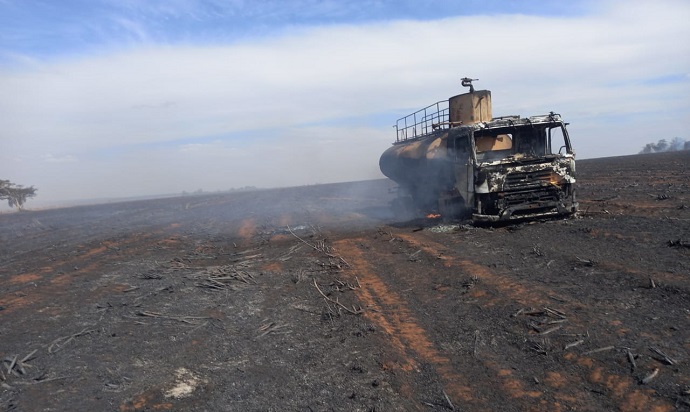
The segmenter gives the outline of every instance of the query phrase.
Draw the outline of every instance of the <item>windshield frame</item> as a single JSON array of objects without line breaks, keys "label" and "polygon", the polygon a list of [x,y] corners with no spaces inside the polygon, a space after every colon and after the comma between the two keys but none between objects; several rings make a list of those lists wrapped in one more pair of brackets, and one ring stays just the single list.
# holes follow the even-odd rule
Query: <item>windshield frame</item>
[{"label": "windshield frame", "polygon": [[[573,154],[565,124],[559,120],[550,122],[527,122],[520,124],[505,124],[495,127],[476,128],[472,133],[471,139],[473,151],[473,156],[478,163],[490,163],[512,161],[527,159],[553,158]],[[488,144],[498,149],[480,150],[477,144],[482,137],[487,138],[495,137],[493,144],[490,139]],[[504,141],[506,137],[510,139],[510,147],[506,148],[507,142]],[[554,129],[559,129],[561,133],[553,133]],[[554,143],[557,144],[557,151],[554,152]],[[486,138],[481,140],[486,142]]]}]

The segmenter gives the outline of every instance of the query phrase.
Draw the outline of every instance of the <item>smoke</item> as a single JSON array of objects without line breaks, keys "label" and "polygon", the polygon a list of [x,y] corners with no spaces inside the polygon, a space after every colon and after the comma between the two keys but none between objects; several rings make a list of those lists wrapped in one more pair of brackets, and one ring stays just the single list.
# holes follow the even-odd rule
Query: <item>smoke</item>
[{"label": "smoke", "polygon": [[639,152],[640,154],[653,153],[676,151],[686,150],[690,150],[690,141],[687,141],[678,137],[674,137],[670,142],[665,139],[661,139],[655,143],[649,143],[645,145],[643,149]]}]

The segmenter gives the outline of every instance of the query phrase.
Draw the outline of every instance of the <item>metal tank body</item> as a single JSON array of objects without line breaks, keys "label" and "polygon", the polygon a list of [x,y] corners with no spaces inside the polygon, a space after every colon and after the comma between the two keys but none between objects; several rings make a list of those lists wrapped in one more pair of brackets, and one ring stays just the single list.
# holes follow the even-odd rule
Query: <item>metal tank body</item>
[{"label": "metal tank body", "polygon": [[430,210],[435,209],[441,191],[446,190],[453,185],[452,166],[447,155],[446,142],[449,133],[445,131],[409,141],[399,143],[394,145],[385,151],[380,158],[379,165],[383,174],[400,185],[405,192],[402,196],[409,195],[417,207]]},{"label": "metal tank body", "polygon": [[397,203],[408,202],[403,208],[436,212],[439,208],[439,204],[447,193],[453,192],[456,181],[456,172],[455,155],[449,157],[448,146],[448,138],[454,139],[454,135],[458,133],[459,126],[492,120],[491,92],[487,90],[475,91],[471,84],[472,79],[464,78],[463,86],[470,87],[470,92],[454,96],[445,101],[438,102],[400,119],[396,123],[396,143],[382,154],[379,163],[382,174],[399,184],[400,196]]}]

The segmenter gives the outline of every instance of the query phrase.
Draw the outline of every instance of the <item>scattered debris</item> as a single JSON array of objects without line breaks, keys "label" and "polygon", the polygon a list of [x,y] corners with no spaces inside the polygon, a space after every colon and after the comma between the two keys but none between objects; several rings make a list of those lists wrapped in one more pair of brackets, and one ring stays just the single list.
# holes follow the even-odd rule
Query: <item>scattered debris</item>
[{"label": "scattered debris", "polygon": [[556,316],[562,318],[560,319],[565,319],[566,317],[565,313],[561,311],[547,307],[544,307],[544,310],[549,313]]},{"label": "scattered debris", "polygon": [[287,330],[282,329],[290,325],[284,324],[281,325],[274,322],[267,322],[267,319],[265,319],[259,329],[260,332],[262,332],[257,338],[263,337],[271,333],[276,334],[286,334],[291,332]]},{"label": "scattered debris", "polygon": [[549,344],[548,346],[548,341],[545,337],[543,341],[542,339],[542,342],[531,342],[532,347],[531,349],[540,354],[546,355],[548,354],[547,347],[551,346]]},{"label": "scattered debris", "polygon": [[337,279],[335,279],[335,281],[331,283],[331,287],[335,290],[339,292],[344,292],[348,290],[355,290],[356,288],[355,286]]},{"label": "scattered debris", "polygon": [[157,318],[173,320],[193,325],[197,326],[200,324],[193,322],[193,320],[208,319],[212,319],[208,317],[177,316],[166,315],[159,313],[147,311],[140,311],[136,313],[137,316]]},{"label": "scattered debris", "polygon": [[434,233],[450,233],[458,230],[462,227],[461,226],[456,224],[454,225],[443,224],[441,225],[434,226],[428,229],[430,231]]},{"label": "scattered debris", "polygon": [[293,254],[301,249],[304,245],[302,244],[297,244],[293,246],[287,252],[277,259],[283,262],[287,261],[291,259]]},{"label": "scattered debris", "polygon": [[539,332],[539,335],[544,335],[557,331],[557,330],[561,329],[562,326],[558,325]]},{"label": "scattered debris", "polygon": [[619,193],[615,195],[602,198],[592,199],[590,200],[593,202],[606,202],[620,197]]},{"label": "scattered debris", "polygon": [[233,265],[217,266],[206,267],[203,271],[195,273],[193,277],[202,278],[200,282],[195,282],[195,286],[212,289],[223,289],[238,290],[238,287],[231,282],[240,282],[246,284],[256,284],[254,277],[250,271],[246,270],[239,270],[247,265],[237,264]]},{"label": "scattered debris", "polygon": [[421,252],[422,250],[420,249],[410,255],[409,254],[408,260],[414,262],[418,261],[419,260],[417,257]]},{"label": "scattered debris", "polygon": [[142,274],[138,277],[141,279],[145,279],[150,280],[148,279],[159,280],[163,278],[164,277],[160,274],[156,273],[145,273],[147,274]]},{"label": "scattered debris", "polygon": [[95,329],[90,329],[86,328],[81,331],[77,333],[70,335],[58,338],[51,343],[48,349],[48,353],[55,353],[63,348],[70,342],[76,338],[93,333],[98,331]]},{"label": "scattered debris", "polygon": [[631,371],[633,372],[635,371],[637,366],[635,361],[635,357],[634,356],[628,348],[626,351],[626,352],[629,363],[630,361],[631,367]]},{"label": "scattered debris", "polygon": [[297,272],[292,274],[291,279],[295,284],[299,283],[301,281],[305,278],[304,270],[303,269],[299,269]]},{"label": "scattered debris", "polygon": [[671,247],[675,247],[690,248],[690,243],[682,239],[678,239],[676,240],[669,240],[668,242],[668,246]]},{"label": "scattered debris", "polygon": [[590,211],[588,206],[588,208],[583,212],[578,212],[582,217],[586,216],[600,214],[607,214],[605,215],[611,214],[608,210],[604,209],[603,209],[600,211]]},{"label": "scattered debris", "polygon": [[364,308],[357,308],[353,305],[352,310],[338,301],[330,298],[325,294],[323,292],[319,287],[315,278],[313,282],[315,287],[325,300],[332,303],[345,310],[349,313],[357,315],[364,312]]},{"label": "scattered debris", "polygon": [[582,353],[582,355],[587,355],[602,352],[611,350],[615,349],[615,346],[605,346],[607,347],[603,347],[595,349],[585,352]]},{"label": "scattered debris", "polygon": [[450,409],[451,410],[455,410],[455,408],[449,397],[445,391],[444,389],[443,392],[442,390],[445,399]]},{"label": "scattered debris", "polygon": [[567,350],[573,347],[580,345],[580,344],[584,343],[584,340],[582,339],[566,344],[563,350]]},{"label": "scattered debris", "polygon": [[659,370],[659,368],[655,368],[653,371],[642,379],[641,379],[640,383],[643,384],[647,384],[651,381],[658,376]]},{"label": "scattered debris", "polygon": [[[3,359],[2,364],[7,363],[8,364],[5,369],[7,374],[9,375],[11,374],[17,376],[26,375],[26,368],[33,367],[27,363],[32,360],[37,351],[36,349],[31,352],[19,360],[19,355],[9,356]],[[4,382],[6,379],[4,373],[0,372],[1,373],[0,377]]]},{"label": "scattered debris", "polygon": [[76,376],[60,376],[48,378],[46,377],[47,375],[45,373],[29,382],[16,382],[16,384],[23,385],[31,385],[48,382],[65,379],[71,378]]},{"label": "scattered debris", "polygon": [[513,314],[510,315],[510,317],[516,317],[524,313],[525,311],[525,309],[524,308],[520,308],[518,311]]},{"label": "scattered debris", "polygon": [[586,266],[593,266],[597,263],[593,260],[589,259],[583,259],[576,256],[576,258],[578,262],[583,264]]},{"label": "scattered debris", "polygon": [[473,355],[475,359],[477,358],[477,354],[479,339],[479,334],[480,334],[479,330],[475,330],[474,335],[474,348]]},{"label": "scattered debris", "polygon": [[[564,303],[568,303],[568,301],[567,300],[557,296],[549,295],[549,299],[552,299],[556,301],[557,302]],[[549,267],[549,263],[554,262],[553,260],[546,264],[546,267]]]},{"label": "scattered debris", "polygon": [[538,257],[543,257],[544,255],[543,251],[541,249],[540,245],[536,244],[532,246],[532,253]]},{"label": "scattered debris", "polygon": [[348,268],[351,265],[343,258],[339,255],[336,255],[333,248],[327,245],[325,240],[321,240],[316,244],[312,244],[306,241],[300,237],[296,234],[294,232],[288,225],[287,227],[288,231],[296,238],[305,244],[313,249],[322,253],[331,258],[336,258],[343,262]]},{"label": "scattered debris", "polygon": [[651,351],[662,358],[660,359],[654,356],[653,358],[663,363],[670,365],[674,365],[677,363],[675,360],[659,349],[655,347],[649,347],[650,351]]}]

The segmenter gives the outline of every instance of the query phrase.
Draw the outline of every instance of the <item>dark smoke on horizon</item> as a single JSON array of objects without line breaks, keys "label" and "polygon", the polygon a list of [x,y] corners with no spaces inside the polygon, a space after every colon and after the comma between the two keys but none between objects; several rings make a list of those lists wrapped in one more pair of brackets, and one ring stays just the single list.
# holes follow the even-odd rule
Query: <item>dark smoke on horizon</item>
[{"label": "dark smoke on horizon", "polygon": [[686,150],[690,150],[690,141],[687,141],[678,137],[674,137],[670,142],[665,139],[661,139],[656,143],[649,143],[645,145],[643,149],[639,153],[641,154],[654,153],[676,151]]}]

